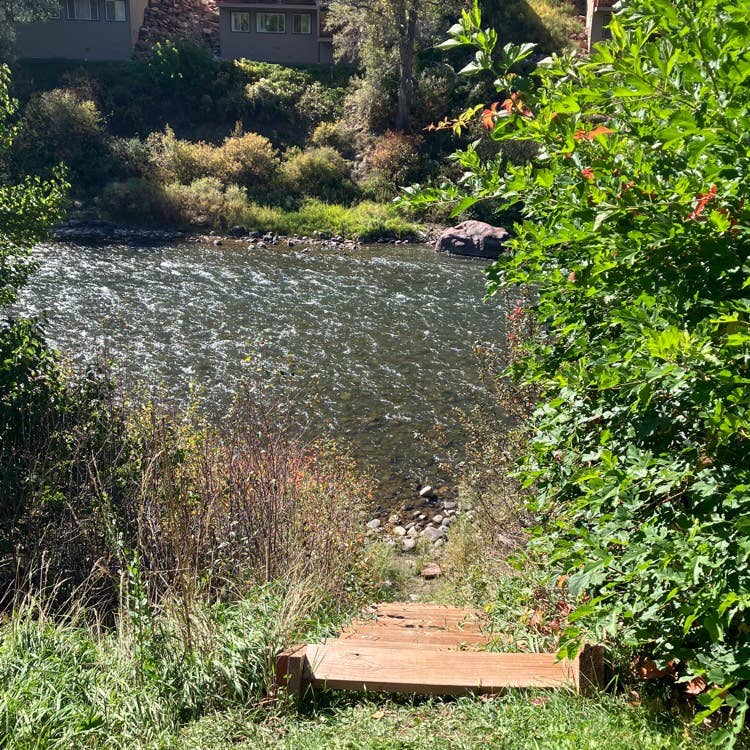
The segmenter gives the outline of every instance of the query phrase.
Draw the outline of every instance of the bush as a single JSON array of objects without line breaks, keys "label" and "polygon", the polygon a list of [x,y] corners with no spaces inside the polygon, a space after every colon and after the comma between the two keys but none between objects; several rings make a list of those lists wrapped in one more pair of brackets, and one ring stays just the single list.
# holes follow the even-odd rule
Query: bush
[{"label": "bush", "polygon": [[157,227],[184,223],[180,208],[164,186],[150,179],[132,178],[124,181],[110,183],[105,186],[97,200],[97,205],[109,218],[134,224]]},{"label": "bush", "polygon": [[344,105],[346,93],[345,89],[327,86],[318,81],[314,81],[302,91],[295,106],[298,117],[309,125],[313,126],[326,120],[337,119],[344,114]]},{"label": "bush", "polygon": [[185,140],[178,139],[171,128],[167,127],[163,133],[153,133],[149,135],[147,141],[153,163],[160,179],[164,183],[175,182],[188,183],[210,174],[210,166],[212,162],[215,148],[209,144],[202,142],[193,143]]},{"label": "bush", "polygon": [[598,46],[589,60],[556,59],[537,71],[541,86],[534,91],[508,69],[530,51],[509,46],[499,53],[500,65],[492,66],[493,37],[482,32],[477,12],[465,13],[452,41],[479,48],[478,65],[498,80],[499,93],[510,89],[506,116],[482,113],[494,138],[532,140],[540,145],[538,164],[507,165],[504,173],[485,168],[472,147],[457,155],[471,188],[461,207],[481,199],[524,203],[524,222],[516,227],[511,252],[489,270],[489,292],[523,283],[537,291],[540,338],[515,372],[542,393],[521,475],[536,497],[533,507],[542,519],[538,543],[549,551],[578,606],[568,631],[571,652],[590,628],[598,639],[613,638],[666,666],[699,697],[699,721],[722,709],[732,721],[717,729],[716,741],[731,746],[743,727],[750,699],[750,656],[747,633],[750,580],[748,433],[750,331],[747,316],[750,185],[747,180],[750,89],[737,83],[750,72],[745,53],[750,42],[750,2],[630,0],[611,22],[612,42]]},{"label": "bush", "polygon": [[321,122],[315,129],[310,138],[309,145],[316,148],[325,147],[329,147],[334,149],[342,155],[346,160],[353,160],[356,155],[356,134],[342,121],[334,122]]},{"label": "bush", "polygon": [[278,117],[289,120],[294,116],[296,104],[312,81],[308,73],[300,70],[276,64],[239,60],[236,64],[248,81],[245,86],[245,94],[247,103],[253,112],[262,113],[265,118]]},{"label": "bush", "polygon": [[231,183],[245,187],[252,193],[265,195],[273,183],[279,164],[277,153],[270,141],[263,136],[253,133],[236,133],[224,140],[222,145],[210,154],[207,166],[209,173],[227,185]]},{"label": "bush", "polygon": [[390,200],[397,194],[399,187],[411,184],[422,176],[424,161],[421,156],[420,149],[422,142],[421,137],[389,131],[376,139],[373,145],[365,157],[361,170],[362,175],[360,183],[366,193],[378,200]]},{"label": "bush", "polygon": [[178,98],[184,100],[192,100],[194,104],[202,95],[211,93],[211,86],[217,74],[219,66],[210,49],[204,45],[184,39],[176,42],[168,40],[156,43],[146,65],[146,77],[149,87],[158,98]]},{"label": "bush", "polygon": [[266,194],[271,186],[278,167],[277,153],[268,139],[254,133],[237,133],[225,139],[222,145],[217,147],[202,141],[194,142],[178,139],[170,127],[163,132],[149,136],[148,143],[153,164],[161,181],[166,184],[175,183],[189,184],[199,179],[211,177],[225,185],[236,184],[246,187],[252,192]]},{"label": "bush", "polygon": [[54,168],[62,162],[68,169],[71,182],[78,190],[91,189],[101,185],[107,178],[111,169],[111,155],[104,121],[94,101],[79,98],[74,92],[64,89],[55,89],[34,95],[25,108],[18,140],[14,148],[13,158],[19,172],[50,174]]},{"label": "bush", "polygon": [[113,138],[110,143],[113,162],[113,171],[119,179],[151,177],[155,171],[151,151],[147,142],[136,137],[131,138]]},{"label": "bush", "polygon": [[352,201],[358,192],[351,178],[352,165],[331,147],[321,147],[301,151],[292,152],[282,167],[281,174],[283,183],[287,189],[295,194],[318,198],[326,202],[348,203]]}]

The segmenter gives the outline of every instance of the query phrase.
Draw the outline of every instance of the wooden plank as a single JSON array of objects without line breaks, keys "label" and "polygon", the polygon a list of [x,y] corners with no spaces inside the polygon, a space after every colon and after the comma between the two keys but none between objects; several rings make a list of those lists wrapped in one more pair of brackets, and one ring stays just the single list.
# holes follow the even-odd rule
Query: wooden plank
[{"label": "wooden plank", "polygon": [[594,645],[585,645],[575,661],[576,671],[576,690],[585,695],[589,695],[604,687],[605,679],[604,650],[602,646]]},{"label": "wooden plank", "polygon": [[511,687],[529,687],[550,688],[566,686],[574,688],[576,683],[573,665],[568,661],[556,662],[554,654],[520,654],[473,652],[452,652],[393,648],[385,649],[375,646],[345,641],[331,641],[327,643],[308,646],[307,653],[312,685],[320,688],[366,691],[377,691],[445,695],[460,695],[472,692],[495,693]]},{"label": "wooden plank", "polygon": [[301,694],[307,666],[306,652],[307,645],[298,645],[277,655],[274,688],[275,696],[285,692],[298,700]]},{"label": "wooden plank", "polygon": [[443,616],[408,618],[404,617],[381,616],[373,620],[354,620],[348,630],[355,630],[364,625],[368,625],[381,628],[406,629],[456,630],[464,632],[471,632],[478,633],[489,629],[486,623],[475,619]]},{"label": "wooden plank", "polygon": [[486,614],[481,610],[474,608],[462,608],[430,603],[410,603],[388,602],[375,605],[367,610],[374,614],[390,614],[403,615],[408,617],[412,617],[426,613],[430,614],[443,612],[444,613],[467,616],[486,617]]},{"label": "wooden plank", "polygon": [[366,629],[342,633],[338,640],[356,641],[365,644],[380,645],[384,647],[410,648],[430,648],[440,650],[462,651],[467,650],[485,650],[487,645],[493,639],[481,634],[467,634],[456,632],[438,630],[434,631],[377,629]]}]

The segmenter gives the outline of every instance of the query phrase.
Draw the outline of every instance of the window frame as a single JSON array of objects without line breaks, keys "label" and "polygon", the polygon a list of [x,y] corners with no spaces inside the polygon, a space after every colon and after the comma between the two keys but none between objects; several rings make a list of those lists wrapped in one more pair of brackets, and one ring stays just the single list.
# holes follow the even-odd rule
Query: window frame
[{"label": "window frame", "polygon": [[84,3],[87,0],[67,0],[67,16],[68,20],[79,21],[100,21],[99,5],[98,0],[88,0],[89,11],[91,15],[81,17],[76,14],[76,2]]},{"label": "window frame", "polygon": [[[104,20],[108,22],[116,22],[120,23],[128,21],[128,9],[126,0],[105,0],[104,5],[105,12],[104,15]],[[110,5],[116,8],[118,4],[121,4],[123,9],[123,17],[118,19],[115,12],[115,17],[111,18],[109,16],[109,10]]]},{"label": "window frame", "polygon": [[[295,13],[291,14],[291,33],[298,35],[311,35],[313,31],[313,26],[312,13],[306,13],[303,12],[299,13]],[[306,18],[308,23],[308,28],[306,31],[301,28],[302,26],[301,21]],[[300,31],[295,30],[295,21],[300,20]]]},{"label": "window frame", "polygon": [[[231,10],[230,13],[230,31],[233,33],[251,33],[252,27],[250,11]],[[247,29],[235,28],[235,18],[240,16],[243,16],[247,18]]]},{"label": "window frame", "polygon": [[[266,34],[286,34],[286,13],[270,12],[256,12],[256,32]],[[282,19],[281,27],[283,28],[276,30],[270,30],[261,28],[261,19],[265,17],[274,17]]]}]

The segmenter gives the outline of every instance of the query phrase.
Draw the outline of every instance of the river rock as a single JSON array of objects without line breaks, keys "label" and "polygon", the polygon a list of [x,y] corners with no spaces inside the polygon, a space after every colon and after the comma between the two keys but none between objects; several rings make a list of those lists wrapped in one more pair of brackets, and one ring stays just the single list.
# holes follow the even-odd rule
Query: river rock
[{"label": "river rock", "polygon": [[445,529],[441,528],[430,527],[426,527],[421,535],[428,539],[432,542],[436,542],[441,539],[445,536]]},{"label": "river rock", "polygon": [[247,235],[247,231],[245,227],[238,225],[234,225],[229,230],[229,235],[233,237],[243,237]]},{"label": "river rock", "polygon": [[420,573],[421,577],[427,580],[431,580],[438,577],[442,574],[442,570],[438,564],[434,562],[430,562],[425,564]]},{"label": "river rock", "polygon": [[435,246],[436,252],[446,252],[452,254],[484,258],[497,259],[503,250],[505,242],[509,235],[503,227],[496,227],[486,223],[474,220],[468,220],[445,230],[438,239]]},{"label": "river rock", "polygon": [[380,528],[381,524],[381,520],[377,518],[373,518],[375,519],[370,520],[366,525],[368,529],[373,530]]},{"label": "river rock", "polygon": [[406,529],[401,526],[398,526],[394,527],[393,532],[396,536],[400,537],[404,537],[407,533]]},{"label": "river rock", "polygon": [[408,529],[407,534],[409,538],[414,538],[418,537],[420,533],[420,529],[416,526],[412,526],[412,527]]},{"label": "river rock", "polygon": [[420,497],[425,497],[429,496],[432,492],[432,487],[431,485],[427,485],[423,487],[422,488],[419,493]]},{"label": "river rock", "polygon": [[434,516],[433,515],[432,521],[437,524],[440,524],[444,519],[443,515],[438,514]]},{"label": "river rock", "polygon": [[407,537],[402,540],[402,548],[404,552],[409,552],[415,549],[416,543],[416,539],[411,537]]},{"label": "river rock", "polygon": [[455,501],[445,501],[443,504],[443,508],[447,511],[453,510],[457,509],[458,505],[459,504]]}]

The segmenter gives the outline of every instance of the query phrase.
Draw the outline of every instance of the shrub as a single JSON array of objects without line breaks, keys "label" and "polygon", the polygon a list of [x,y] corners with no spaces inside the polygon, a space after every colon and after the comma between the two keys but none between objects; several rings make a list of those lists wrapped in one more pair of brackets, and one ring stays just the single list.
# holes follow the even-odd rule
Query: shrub
[{"label": "shrub", "polygon": [[152,176],[155,170],[152,160],[152,153],[147,142],[136,137],[131,138],[113,138],[110,142],[111,151],[113,162],[113,171],[118,178],[122,179]]},{"label": "shrub", "polygon": [[183,223],[181,210],[167,189],[162,185],[150,179],[132,178],[124,181],[109,183],[103,189],[97,200],[97,205],[109,218],[135,224],[156,227]]},{"label": "shrub", "polygon": [[169,127],[162,133],[152,134],[148,139],[148,144],[154,166],[162,182],[190,184],[196,180],[211,177],[225,185],[238,184],[248,188],[251,192],[266,193],[275,177],[278,166],[277,153],[268,139],[255,133],[242,134],[238,132],[225,139],[221,146],[214,146],[202,141],[194,142],[178,139]]},{"label": "shrub", "polygon": [[149,135],[147,141],[153,163],[162,182],[166,183],[173,182],[189,183],[195,180],[209,175],[214,152],[214,147],[202,141],[194,143],[184,140],[178,139],[171,128],[167,127],[163,133],[153,133]]},{"label": "shrub", "polygon": [[217,74],[219,65],[208,47],[190,40],[185,39],[176,41],[167,40],[155,44],[146,66],[146,76],[149,86],[158,97],[191,100],[195,103],[202,95],[211,93],[211,85]]},{"label": "shrub", "polygon": [[327,86],[318,81],[314,81],[302,91],[295,106],[296,113],[303,121],[313,126],[323,121],[340,118],[344,113],[344,106],[346,91],[345,89]]},{"label": "shrub", "polygon": [[420,152],[422,137],[389,131],[376,139],[373,145],[365,157],[361,170],[361,185],[366,192],[378,200],[389,200],[395,196],[399,187],[408,185],[418,179],[422,173],[423,161]]},{"label": "shrub", "polygon": [[348,203],[356,196],[357,190],[351,179],[352,164],[347,161],[336,151],[329,147],[320,147],[292,153],[283,165],[281,174],[284,185],[294,193],[310,197],[315,197],[327,202]]},{"label": "shrub", "polygon": [[434,65],[426,68],[419,73],[415,83],[415,103],[413,117],[415,128],[423,128],[444,119],[450,111],[456,84],[456,75],[450,67],[445,65],[441,66]]},{"label": "shrub", "polygon": [[540,338],[514,372],[540,390],[541,399],[533,418],[533,436],[521,469],[524,482],[534,486],[534,510],[540,514],[539,544],[548,550],[578,604],[568,631],[572,650],[589,627],[600,638],[613,638],[666,665],[700,697],[699,722],[723,708],[732,721],[717,729],[716,740],[731,746],[744,725],[750,698],[750,657],[746,630],[750,591],[748,425],[750,336],[747,308],[750,184],[747,180],[750,89],[737,83],[750,73],[746,52],[750,38],[750,2],[630,0],[611,22],[612,42],[598,46],[590,59],[576,62],[559,57],[537,71],[541,86],[535,90],[509,70],[531,50],[512,46],[495,51],[493,34],[482,32],[477,10],[464,13],[449,45],[467,43],[479,49],[477,66],[497,78],[498,94],[510,89],[505,116],[488,111],[481,114],[494,138],[532,140],[541,147],[537,164],[507,165],[503,173],[485,167],[472,147],[456,155],[467,172],[462,209],[483,198],[502,203],[524,200],[524,222],[516,226],[511,252],[489,269],[489,291],[525,284],[537,291]]},{"label": "shrub", "polygon": [[245,86],[246,101],[252,111],[263,115],[265,119],[279,117],[285,120],[293,119],[295,112],[295,105],[311,83],[310,75],[297,69],[275,64],[242,60],[235,62],[248,81]]},{"label": "shrub", "polygon": [[74,92],[64,89],[55,89],[34,95],[25,108],[18,140],[14,149],[14,160],[19,171],[48,174],[61,162],[68,168],[71,181],[77,189],[89,189],[104,183],[111,168],[111,156],[104,121],[95,103],[78,97]]},{"label": "shrub", "polygon": [[262,194],[266,193],[274,180],[279,164],[277,153],[270,141],[263,136],[253,133],[236,133],[226,139],[221,146],[213,150],[208,159],[207,168],[210,174],[226,184],[234,184],[246,187],[251,193]]},{"label": "shrub", "polygon": [[164,190],[168,200],[175,208],[180,219],[180,223],[187,226],[198,225],[217,227],[221,227],[223,223],[224,201],[225,196],[224,187],[219,180],[213,177],[202,177],[186,185],[179,183],[171,183],[165,186]]},{"label": "shrub", "polygon": [[340,153],[345,159],[352,160],[356,157],[356,135],[353,130],[349,128],[345,122],[341,121],[334,122],[321,122],[314,130],[310,138],[309,145],[316,148],[325,147],[329,147],[334,149]]}]

